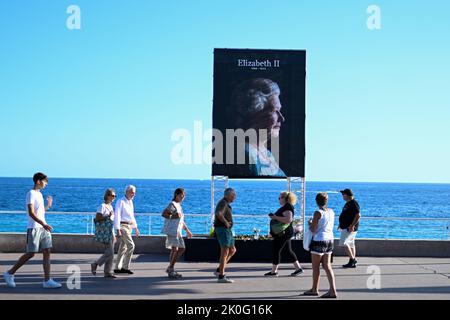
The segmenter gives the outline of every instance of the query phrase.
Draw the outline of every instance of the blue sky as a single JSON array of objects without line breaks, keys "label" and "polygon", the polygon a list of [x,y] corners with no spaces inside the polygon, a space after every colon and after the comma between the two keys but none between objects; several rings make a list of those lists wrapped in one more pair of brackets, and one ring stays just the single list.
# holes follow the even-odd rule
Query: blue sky
[{"label": "blue sky", "polygon": [[[193,131],[194,121],[202,121],[205,128],[211,127],[213,48],[246,48],[305,49],[307,53],[307,179],[325,181],[450,182],[450,129],[450,61],[450,1],[328,1],[258,1],[98,1],[0,1],[0,134],[3,140],[0,160],[0,176],[30,176],[39,169],[54,177],[167,178],[210,178],[209,165],[174,165],[171,161],[171,151],[175,143],[170,140],[172,131],[182,127]],[[67,7],[76,3],[81,9],[81,30],[66,29]],[[367,6],[377,4],[381,10],[381,31],[366,28]]]}]

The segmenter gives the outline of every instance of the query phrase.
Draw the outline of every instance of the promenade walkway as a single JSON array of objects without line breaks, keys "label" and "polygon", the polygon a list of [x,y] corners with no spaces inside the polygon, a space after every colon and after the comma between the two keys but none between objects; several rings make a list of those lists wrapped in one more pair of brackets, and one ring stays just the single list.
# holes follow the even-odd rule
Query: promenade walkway
[{"label": "promenade walkway", "polygon": [[[132,266],[136,274],[131,276],[119,275],[119,279],[111,280],[103,279],[101,269],[95,278],[90,272],[90,263],[99,255],[85,254],[53,254],[53,277],[64,284],[63,289],[51,290],[42,289],[42,274],[41,257],[38,255],[16,275],[17,287],[13,289],[7,288],[3,280],[0,284],[0,299],[155,299],[312,299],[305,297],[300,297],[299,293],[311,287],[311,264],[304,264],[305,273],[297,278],[289,277],[290,265],[283,265],[278,278],[263,278],[263,274],[268,271],[269,265],[258,263],[231,263],[228,275],[236,281],[234,284],[219,284],[211,273],[217,265],[209,263],[201,263],[179,262],[177,270],[184,275],[181,280],[169,280],[164,272],[167,264],[165,255],[136,255]],[[339,266],[347,262],[346,258],[336,256],[334,264],[339,299],[450,299],[450,259],[424,258],[359,258],[359,267],[355,269],[343,269]],[[67,271],[70,265],[78,266],[81,270],[81,290],[69,290],[66,285]],[[372,273],[366,272],[376,269],[376,265],[381,273],[381,289],[369,289],[367,283]],[[2,273],[14,263],[20,254],[0,254],[0,269]],[[321,293],[327,289],[327,282],[323,271],[321,282]]]}]

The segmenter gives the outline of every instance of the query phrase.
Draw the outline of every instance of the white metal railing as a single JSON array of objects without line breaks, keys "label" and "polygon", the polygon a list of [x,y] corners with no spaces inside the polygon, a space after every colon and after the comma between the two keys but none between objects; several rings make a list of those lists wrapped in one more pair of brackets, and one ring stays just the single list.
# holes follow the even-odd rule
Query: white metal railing
[{"label": "white metal railing", "polygon": [[[391,217],[371,217],[363,216],[361,220],[361,229],[360,236],[364,238],[387,239],[429,239],[450,240],[450,218],[413,218]],[[236,234],[251,234],[253,231],[253,227],[261,229],[261,234],[268,233],[268,220],[267,216],[252,215],[244,214],[234,214]],[[211,214],[185,214],[186,221],[194,224],[195,228],[190,227],[196,233],[208,234],[211,221]],[[92,234],[94,231],[94,226],[93,219],[96,213],[90,212],[66,212],[50,211],[46,213],[49,217],[54,215],[75,216],[83,217],[82,225],[86,224],[86,234]],[[159,231],[152,233],[152,227],[160,227],[162,223],[161,213],[136,213],[136,218],[143,222],[143,218],[147,216],[148,230],[148,235],[155,234],[159,234]],[[4,232],[1,227],[3,220],[1,215],[13,215],[26,214],[26,211],[0,211],[0,232]],[[151,222],[153,217],[158,218],[155,223]],[[199,232],[201,228],[205,232]]]}]

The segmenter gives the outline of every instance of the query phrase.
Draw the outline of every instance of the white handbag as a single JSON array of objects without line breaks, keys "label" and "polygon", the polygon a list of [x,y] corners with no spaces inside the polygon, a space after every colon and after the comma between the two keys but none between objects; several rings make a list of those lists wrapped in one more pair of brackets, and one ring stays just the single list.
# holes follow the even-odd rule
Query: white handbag
[{"label": "white handbag", "polygon": [[303,247],[306,251],[310,251],[310,247],[309,249],[313,236],[313,234],[309,228],[305,228],[304,232],[303,243]]}]

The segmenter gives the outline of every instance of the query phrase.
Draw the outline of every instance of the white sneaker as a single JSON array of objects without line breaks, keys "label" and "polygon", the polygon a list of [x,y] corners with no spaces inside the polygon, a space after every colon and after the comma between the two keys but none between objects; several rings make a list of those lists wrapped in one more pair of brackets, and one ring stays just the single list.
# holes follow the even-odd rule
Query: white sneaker
[{"label": "white sneaker", "polygon": [[225,276],[225,277],[221,279],[219,277],[218,279],[218,283],[234,283],[234,280],[230,279]]},{"label": "white sneaker", "polygon": [[54,289],[61,288],[62,286],[61,284],[57,282],[52,279],[49,280],[43,283],[43,288],[48,289]]},{"label": "white sneaker", "polygon": [[15,288],[16,286],[16,285],[14,281],[14,275],[9,274],[8,272],[4,272],[3,275],[5,281],[7,285],[7,287],[11,288]]}]

